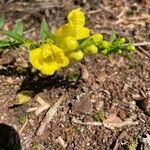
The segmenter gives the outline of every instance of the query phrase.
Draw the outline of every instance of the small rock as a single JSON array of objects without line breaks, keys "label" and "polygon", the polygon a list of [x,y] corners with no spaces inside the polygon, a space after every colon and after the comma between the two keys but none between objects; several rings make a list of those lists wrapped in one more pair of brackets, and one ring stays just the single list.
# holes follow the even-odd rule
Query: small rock
[{"label": "small rock", "polygon": [[8,77],[6,81],[8,83],[13,84],[14,82],[12,78],[10,77]]},{"label": "small rock", "polygon": [[99,101],[96,102],[95,107],[97,111],[100,111],[104,105],[104,102],[99,100]]},{"label": "small rock", "polygon": [[81,78],[85,81],[87,81],[89,78],[89,73],[87,69],[83,66],[82,67],[81,74]]},{"label": "small rock", "polygon": [[142,138],[142,142],[144,143],[144,150],[149,150],[150,148],[150,135],[149,134],[145,135],[148,137]]},{"label": "small rock", "polygon": [[97,100],[97,96],[93,93],[91,93],[90,97],[90,101],[93,103],[95,103]]}]

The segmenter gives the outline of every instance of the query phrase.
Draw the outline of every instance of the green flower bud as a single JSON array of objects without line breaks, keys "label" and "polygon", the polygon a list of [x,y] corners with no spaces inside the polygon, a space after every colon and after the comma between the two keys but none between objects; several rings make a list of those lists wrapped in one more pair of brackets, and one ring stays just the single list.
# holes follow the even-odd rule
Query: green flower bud
[{"label": "green flower bud", "polygon": [[132,44],[131,44],[127,46],[126,49],[131,52],[135,52],[136,49],[134,45]]},{"label": "green flower bud", "polygon": [[127,41],[126,40],[125,38],[121,38],[120,41],[121,44],[123,44]]},{"label": "green flower bud", "polygon": [[121,55],[123,53],[121,49],[118,49],[117,54]]},{"label": "green flower bud", "polygon": [[107,49],[105,49],[101,51],[102,54],[107,55],[109,52],[109,50]]},{"label": "green flower bud", "polygon": [[110,43],[104,40],[102,43],[102,47],[105,49],[109,48],[110,44]]}]

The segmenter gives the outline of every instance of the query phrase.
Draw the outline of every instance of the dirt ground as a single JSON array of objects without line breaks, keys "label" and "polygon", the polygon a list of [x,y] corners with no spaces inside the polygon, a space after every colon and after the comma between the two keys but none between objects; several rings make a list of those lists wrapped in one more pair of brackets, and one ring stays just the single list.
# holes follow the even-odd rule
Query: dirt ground
[{"label": "dirt ground", "polygon": [[[150,150],[150,56],[150,4],[149,0],[61,0],[46,0],[42,1],[38,0],[31,1],[13,0],[0,0],[0,6],[1,12],[0,17],[4,16],[6,19],[5,30],[10,29],[16,20],[21,20],[25,25],[25,36],[38,39],[38,30],[42,17],[45,17],[52,31],[53,31],[60,25],[66,22],[66,16],[68,12],[74,8],[81,7],[85,13],[87,18],[87,25],[94,33],[98,32],[103,34],[107,38],[111,33],[113,28],[120,37],[125,37],[137,45],[137,51],[129,57],[133,58],[131,61],[123,57],[114,55],[107,57],[99,55],[95,56],[88,56],[81,62],[74,64],[50,77],[41,77],[34,73],[29,69],[21,70],[21,66],[25,65],[23,60],[27,60],[29,54],[21,49],[13,50],[9,49],[0,53],[0,121],[13,126],[20,134],[21,142],[23,150],[95,150]],[[50,109],[58,101],[60,97],[64,97],[62,103],[54,117],[46,126],[44,132],[39,136],[37,132],[42,123],[42,121],[48,110],[43,111],[40,115],[35,115],[34,111],[28,112],[31,108],[39,107],[38,98],[42,99],[50,105]],[[26,91],[32,93],[32,97],[29,103],[16,107],[11,107],[14,103],[14,99],[17,93],[22,91]]]}]

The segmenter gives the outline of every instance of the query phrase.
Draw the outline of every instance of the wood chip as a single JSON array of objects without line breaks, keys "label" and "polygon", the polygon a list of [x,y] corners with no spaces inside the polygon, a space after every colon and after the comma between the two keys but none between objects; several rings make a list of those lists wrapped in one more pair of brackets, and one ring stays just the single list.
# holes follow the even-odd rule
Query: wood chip
[{"label": "wood chip", "polygon": [[42,121],[37,131],[37,135],[41,135],[44,131],[47,125],[48,123],[49,125],[49,123],[54,117],[54,116],[59,108],[64,98],[63,96],[61,97],[60,98],[54,105],[54,106],[49,109],[45,117]]}]

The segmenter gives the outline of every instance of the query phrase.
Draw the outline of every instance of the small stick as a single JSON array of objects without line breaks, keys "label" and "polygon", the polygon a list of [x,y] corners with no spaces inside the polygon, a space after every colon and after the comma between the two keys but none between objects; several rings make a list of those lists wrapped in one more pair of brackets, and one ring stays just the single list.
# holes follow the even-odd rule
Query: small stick
[{"label": "small stick", "polygon": [[53,118],[57,111],[60,106],[61,102],[63,101],[64,97],[63,96],[61,97],[60,98],[54,105],[54,106],[49,109],[45,117],[42,121],[37,131],[37,135],[41,135],[44,131],[47,125]]},{"label": "small stick", "polygon": [[127,125],[137,125],[138,123],[138,121],[133,122],[131,118],[125,119],[127,120],[123,122],[118,124],[119,123],[109,123],[95,122],[83,122],[79,120],[74,117],[73,116],[72,122],[77,124],[86,125],[98,126],[102,126],[102,125],[107,128],[113,130],[116,128],[120,128]]},{"label": "small stick", "polygon": [[135,46],[141,46],[150,45],[150,42],[143,42],[139,43],[134,43]]},{"label": "small stick", "polygon": [[42,112],[50,107],[51,106],[40,97],[39,96],[36,100],[41,106],[40,105],[36,111],[35,109],[35,115],[37,116],[42,113]]},{"label": "small stick", "polygon": [[77,124],[86,125],[91,125],[100,126],[104,124],[100,122],[85,122],[85,123],[79,120],[74,117],[73,116],[72,122]]},{"label": "small stick", "polygon": [[28,118],[20,130],[19,132],[20,136],[27,125],[28,121]]}]

